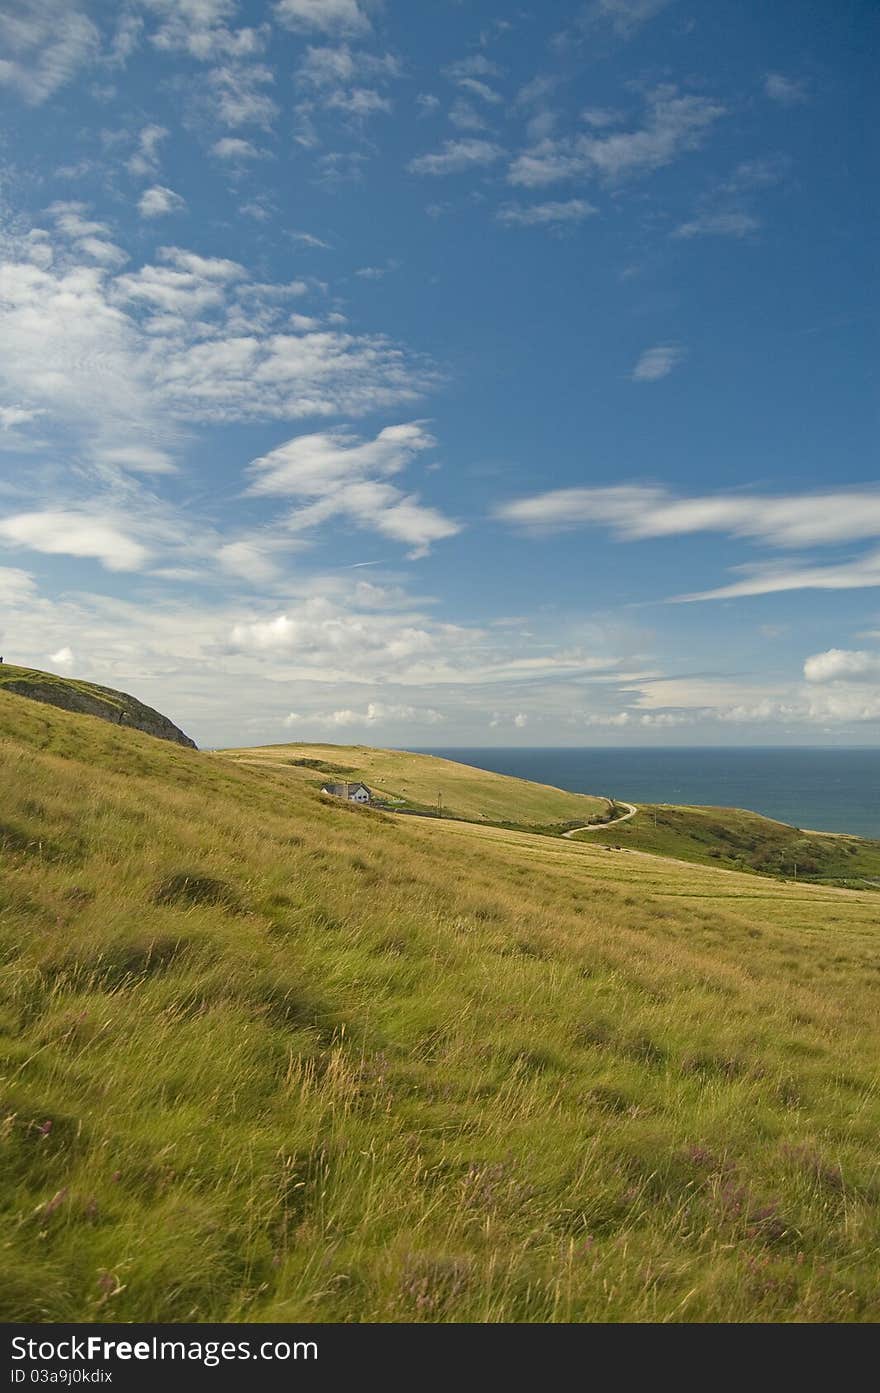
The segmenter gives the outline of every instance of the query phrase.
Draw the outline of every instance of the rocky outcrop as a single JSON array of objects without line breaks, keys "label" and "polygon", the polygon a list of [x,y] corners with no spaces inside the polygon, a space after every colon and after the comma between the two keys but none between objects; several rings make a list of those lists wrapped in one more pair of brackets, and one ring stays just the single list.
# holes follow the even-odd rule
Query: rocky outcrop
[{"label": "rocky outcrop", "polygon": [[127,694],[91,684],[65,681],[49,675],[34,673],[33,677],[24,677],[2,683],[2,690],[55,706],[74,713],[92,715],[115,724],[138,730],[158,738],[196,749],[195,742],[163,715]]}]

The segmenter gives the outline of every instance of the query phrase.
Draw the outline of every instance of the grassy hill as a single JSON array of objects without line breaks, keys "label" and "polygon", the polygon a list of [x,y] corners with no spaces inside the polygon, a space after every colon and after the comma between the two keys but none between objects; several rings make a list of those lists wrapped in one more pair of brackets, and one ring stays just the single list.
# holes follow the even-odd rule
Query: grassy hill
[{"label": "grassy hill", "polygon": [[81,714],[87,714],[141,731],[152,736],[195,748],[194,742],[166,717],[128,694],[79,680],[37,670],[2,664],[0,668],[0,690]]},{"label": "grassy hill", "polygon": [[238,764],[0,693],[0,1051],[0,1212],[4,1228],[0,1318],[61,1321],[349,1320],[876,1321],[880,1316],[880,1096],[880,982],[876,896],[771,880],[461,822],[394,817],[329,801],[286,769]]},{"label": "grassy hill", "polygon": [[836,883],[859,888],[880,887],[880,841],[829,833],[808,832],[741,809],[663,805],[640,805],[637,817],[608,829],[585,834],[592,842],[649,852],[703,864],[711,864],[799,880]]},{"label": "grassy hill", "polygon": [[439,794],[443,816],[537,830],[556,830],[600,820],[609,816],[609,802],[604,798],[574,793],[431,756],[359,746],[296,744],[223,751],[226,756],[250,764],[286,770],[319,787],[324,778],[362,780],[398,809],[437,812]]}]

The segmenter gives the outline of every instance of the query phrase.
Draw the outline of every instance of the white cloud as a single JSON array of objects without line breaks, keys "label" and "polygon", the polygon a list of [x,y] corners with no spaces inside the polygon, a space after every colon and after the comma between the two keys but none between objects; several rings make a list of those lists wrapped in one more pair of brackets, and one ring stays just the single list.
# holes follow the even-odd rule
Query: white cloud
[{"label": "white cloud", "polygon": [[311,434],[294,438],[248,466],[254,481],[249,492],[306,498],[312,500],[288,516],[286,526],[293,534],[318,527],[342,515],[352,522],[412,547],[411,556],[424,555],[432,543],[460,532],[460,526],[420,500],[381,480],[402,470],[421,452],[436,445],[422,423],[415,422],[383,429],[372,441],[360,441],[344,431]]},{"label": "white cloud", "polygon": [[407,167],[412,172],[425,175],[439,176],[463,172],[475,168],[485,167],[497,161],[504,152],[497,144],[483,139],[446,140],[439,152],[422,155],[411,160]]},{"label": "white cloud", "polygon": [[807,101],[805,85],[801,82],[776,72],[767,74],[764,83],[764,91],[769,98],[780,105],[791,106]]},{"label": "white cloud", "polygon": [[159,147],[169,134],[168,129],[155,123],[149,123],[141,131],[138,138],[138,148],[127,162],[128,171],[138,177],[154,177],[159,171]]},{"label": "white cloud", "polygon": [[[0,427],[51,451],[46,465],[57,456],[68,473],[90,462],[103,478],[120,470],[166,472],[173,468],[183,425],[197,421],[288,420],[389,409],[415,401],[439,379],[432,367],[381,336],[357,334],[319,314],[291,314],[291,304],[310,292],[306,281],[277,285],[254,282],[240,263],[172,247],[161,247],[154,261],[122,275],[106,259],[94,265],[90,241],[103,239],[103,225],[88,221],[81,204],[53,205],[60,236],[36,229],[0,255]],[[403,507],[387,521],[406,525]]]},{"label": "white cloud", "polygon": [[88,219],[83,215],[87,211],[85,203],[60,201],[51,205],[48,211],[52,216],[61,234],[73,244],[76,252],[92,261],[116,269],[128,260],[127,254],[109,239],[109,229],[106,224]]},{"label": "white cloud", "polygon": [[704,212],[677,227],[672,234],[675,238],[688,239],[701,236],[719,236],[740,239],[747,237],[761,226],[760,221],[755,215],[741,210]]},{"label": "white cloud", "polygon": [[341,727],[352,726],[369,727],[379,724],[398,723],[424,725],[434,725],[446,720],[440,712],[432,708],[417,708],[410,705],[394,703],[371,702],[361,711],[345,708],[327,712],[315,711],[306,715],[292,712],[285,718],[283,724],[289,728],[296,726]]},{"label": "white cloud", "polygon": [[694,601],[742,597],[809,589],[833,591],[880,586],[880,551],[873,551],[853,561],[827,566],[806,565],[794,566],[776,562],[761,566],[739,568],[745,578],[713,590],[680,596],[681,601]]},{"label": "white cloud", "polygon": [[50,655],[49,661],[55,669],[60,668],[63,672],[68,672],[73,668],[75,660],[73,651],[69,646],[65,645],[56,652]]},{"label": "white cloud", "polygon": [[384,428],[372,441],[359,441],[349,433],[342,430],[298,436],[252,463],[248,469],[254,480],[251,486],[252,493],[297,496],[318,496],[340,483],[396,474],[402,470],[421,452],[436,447],[436,442],[421,421]]},{"label": "white cloud", "polygon": [[654,382],[664,378],[670,374],[683,358],[683,351],[675,345],[660,345],[644,351],[640,356],[630,376],[634,382]]},{"label": "white cloud", "polygon": [[111,518],[103,518],[91,511],[44,510],[18,514],[0,519],[0,536],[13,545],[48,554],[98,559],[107,569],[114,571],[130,571],[142,569],[149,558],[149,550],[127,532],[124,525]]},{"label": "white cloud", "polygon": [[596,207],[581,199],[571,199],[566,201],[556,202],[551,201],[532,205],[508,204],[501,207],[497,214],[498,220],[508,225],[561,227],[578,223],[597,212]]},{"label": "white cloud", "polygon": [[4,431],[11,430],[20,425],[29,424],[43,414],[42,409],[26,408],[20,406],[0,407],[0,428]]},{"label": "white cloud", "polygon": [[518,729],[522,729],[526,727],[528,723],[528,714],[519,711],[514,717],[514,726]]},{"label": "white cloud", "polygon": [[549,138],[539,141],[514,159],[508,176],[511,183],[527,187],[538,187],[569,178],[600,177],[613,181],[651,171],[667,165],[684,153],[699,148],[715,121],[725,114],[724,106],[705,97],[680,94],[673,85],[667,84],[654,89],[647,99],[644,125],[633,131],[612,131],[606,134],[583,132],[556,140]]},{"label": "white cloud", "polygon": [[263,157],[263,153],[249,141],[241,138],[231,137],[225,137],[215,142],[211,148],[211,153],[221,160],[232,163],[242,163]]},{"label": "white cloud", "polygon": [[[880,490],[770,496],[742,494],[678,498],[659,486],[623,485],[606,488],[576,488],[557,490],[502,505],[497,514],[509,521],[535,527],[552,529],[582,524],[611,526],[624,540],[680,535],[705,531],[725,532],[782,547],[832,544],[880,536]],[[853,565],[880,567],[880,556]]]},{"label": "white cloud", "polygon": [[357,0],[279,0],[274,9],[276,17],[281,24],[295,30],[318,30],[326,33],[357,34],[369,31],[370,23],[365,6]]},{"label": "white cloud", "polygon": [[481,53],[476,53],[449,65],[443,70],[445,75],[454,81],[464,78],[482,78],[496,76],[500,73],[498,65]]},{"label": "white cloud", "polygon": [[73,78],[79,69],[97,58],[101,41],[96,27],[74,0],[16,0],[0,12],[0,84],[14,88],[31,106],[42,103]]},{"label": "white cloud", "polygon": [[824,683],[841,680],[854,681],[873,681],[880,680],[880,653],[857,650],[846,650],[834,648],[807,658],[804,664],[804,675],[807,681],[813,683]]},{"label": "white cloud", "polygon": [[264,64],[250,63],[243,64],[227,63],[212,69],[208,76],[208,83],[217,117],[223,124],[234,128],[244,125],[256,125],[268,130],[279,113],[278,105],[265,89],[274,82],[274,72]]},{"label": "white cloud", "polygon": [[629,38],[647,22],[667,7],[671,0],[594,0],[593,4],[586,9],[586,23],[603,21],[607,22],[620,37]]},{"label": "white cloud", "polygon": [[209,61],[226,57],[236,59],[246,58],[261,50],[265,42],[265,30],[247,27],[236,30],[229,29],[227,21],[234,17],[237,9],[236,0],[142,0],[146,7],[163,20],[151,37],[151,41],[158,49],[173,52],[183,52],[200,61]]},{"label": "white cloud", "polygon": [[391,101],[374,89],[358,87],[348,91],[336,91],[326,97],[325,106],[330,109],[338,110],[350,117],[361,120],[377,113],[390,113],[392,109]]},{"label": "white cloud", "polygon": [[155,185],[144,191],[138,202],[138,209],[141,216],[147,218],[152,218],[180,211],[185,208],[186,204],[182,196],[168,188],[160,185]]}]

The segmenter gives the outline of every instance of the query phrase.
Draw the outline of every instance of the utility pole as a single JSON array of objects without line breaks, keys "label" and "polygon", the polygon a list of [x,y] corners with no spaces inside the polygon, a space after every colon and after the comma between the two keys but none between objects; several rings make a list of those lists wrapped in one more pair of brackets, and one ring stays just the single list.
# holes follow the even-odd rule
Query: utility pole
[{"label": "utility pole", "polygon": [[438,816],[442,816],[442,792],[438,792],[437,803],[437,808]]}]

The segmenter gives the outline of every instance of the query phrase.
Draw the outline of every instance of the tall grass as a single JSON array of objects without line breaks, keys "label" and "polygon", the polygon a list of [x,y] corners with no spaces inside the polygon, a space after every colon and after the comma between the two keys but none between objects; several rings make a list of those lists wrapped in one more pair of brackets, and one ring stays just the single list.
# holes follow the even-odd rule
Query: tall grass
[{"label": "tall grass", "polygon": [[283,770],[244,767],[0,694],[0,891],[3,1271],[0,1317],[24,1320],[876,1320],[880,1314],[877,898],[774,882],[461,824],[421,823],[335,805]]}]

